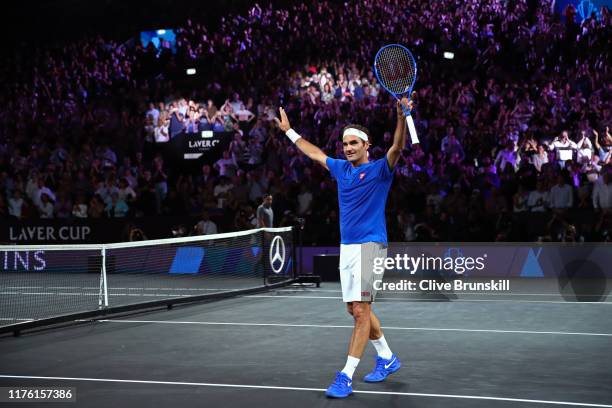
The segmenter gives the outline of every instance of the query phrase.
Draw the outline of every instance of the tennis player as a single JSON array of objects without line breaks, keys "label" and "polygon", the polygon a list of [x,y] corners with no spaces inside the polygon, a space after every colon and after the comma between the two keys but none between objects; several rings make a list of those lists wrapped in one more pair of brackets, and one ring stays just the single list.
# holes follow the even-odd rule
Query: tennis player
[{"label": "tennis player", "polygon": [[375,275],[373,271],[374,258],[386,257],[387,238],[385,218],[385,205],[393,177],[393,172],[406,141],[406,119],[399,103],[409,108],[409,99],[403,98],[397,105],[397,124],[392,145],[383,160],[369,161],[370,136],[367,129],[358,125],[347,125],[343,131],[343,150],[347,160],[330,158],[319,148],[303,138],[292,129],[284,109],[280,108],[280,119],[275,118],[277,125],[298,148],[311,159],[326,168],[337,181],[340,215],[341,246],[340,251],[340,274],[343,297],[349,314],[354,317],[354,326],[349,345],[348,355],[345,367],[337,373],[334,381],[326,391],[326,396],[334,398],[344,398],[352,394],[352,378],[369,339],[377,351],[375,369],[364,377],[365,382],[381,382],[401,367],[400,359],[392,353],[382,332],[380,322],[371,309],[371,304],[375,298],[374,280],[382,279],[382,275]]}]

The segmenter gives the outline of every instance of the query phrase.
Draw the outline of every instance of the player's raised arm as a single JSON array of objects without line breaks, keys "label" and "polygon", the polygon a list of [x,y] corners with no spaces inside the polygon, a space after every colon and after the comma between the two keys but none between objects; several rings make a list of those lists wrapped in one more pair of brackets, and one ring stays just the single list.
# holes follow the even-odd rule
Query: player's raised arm
[{"label": "player's raised arm", "polygon": [[314,161],[318,163],[327,169],[328,169],[326,162],[328,156],[318,147],[304,139],[291,128],[288,118],[283,108],[279,108],[281,120],[274,118],[274,119],[278,126],[297,147],[302,152]]},{"label": "player's raised arm", "polygon": [[399,160],[401,153],[405,146],[406,142],[407,128],[406,121],[406,117],[402,109],[400,104],[403,104],[406,108],[410,108],[408,98],[402,98],[402,100],[397,102],[397,124],[393,139],[393,145],[389,149],[386,156],[390,168],[393,169]]}]

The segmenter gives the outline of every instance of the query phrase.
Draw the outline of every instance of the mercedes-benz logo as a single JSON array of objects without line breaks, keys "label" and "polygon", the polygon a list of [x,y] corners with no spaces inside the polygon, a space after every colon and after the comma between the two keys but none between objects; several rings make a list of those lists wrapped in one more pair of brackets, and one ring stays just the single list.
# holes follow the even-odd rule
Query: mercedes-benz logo
[{"label": "mercedes-benz logo", "polygon": [[275,236],[272,241],[270,247],[269,258],[270,262],[270,266],[273,272],[277,274],[280,273],[284,265],[286,252],[285,251],[285,244],[281,236]]}]

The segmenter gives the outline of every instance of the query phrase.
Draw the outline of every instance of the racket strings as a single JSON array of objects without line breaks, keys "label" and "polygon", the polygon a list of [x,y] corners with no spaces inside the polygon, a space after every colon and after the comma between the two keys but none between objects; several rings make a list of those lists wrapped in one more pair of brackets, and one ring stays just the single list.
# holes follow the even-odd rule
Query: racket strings
[{"label": "racket strings", "polygon": [[391,46],[384,49],[380,52],[376,60],[376,67],[379,71],[379,78],[384,86],[390,91],[395,94],[402,94],[408,92],[414,83],[416,74],[416,64],[411,54],[401,47],[395,47]]}]

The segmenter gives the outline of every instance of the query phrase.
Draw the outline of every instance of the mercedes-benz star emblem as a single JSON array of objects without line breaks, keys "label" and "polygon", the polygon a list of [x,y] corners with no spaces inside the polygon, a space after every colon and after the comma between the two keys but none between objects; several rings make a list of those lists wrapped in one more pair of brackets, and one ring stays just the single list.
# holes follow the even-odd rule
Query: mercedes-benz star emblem
[{"label": "mercedes-benz star emblem", "polygon": [[285,244],[281,236],[275,236],[272,241],[270,247],[269,258],[270,262],[270,266],[273,272],[277,274],[281,272],[285,262]]}]

